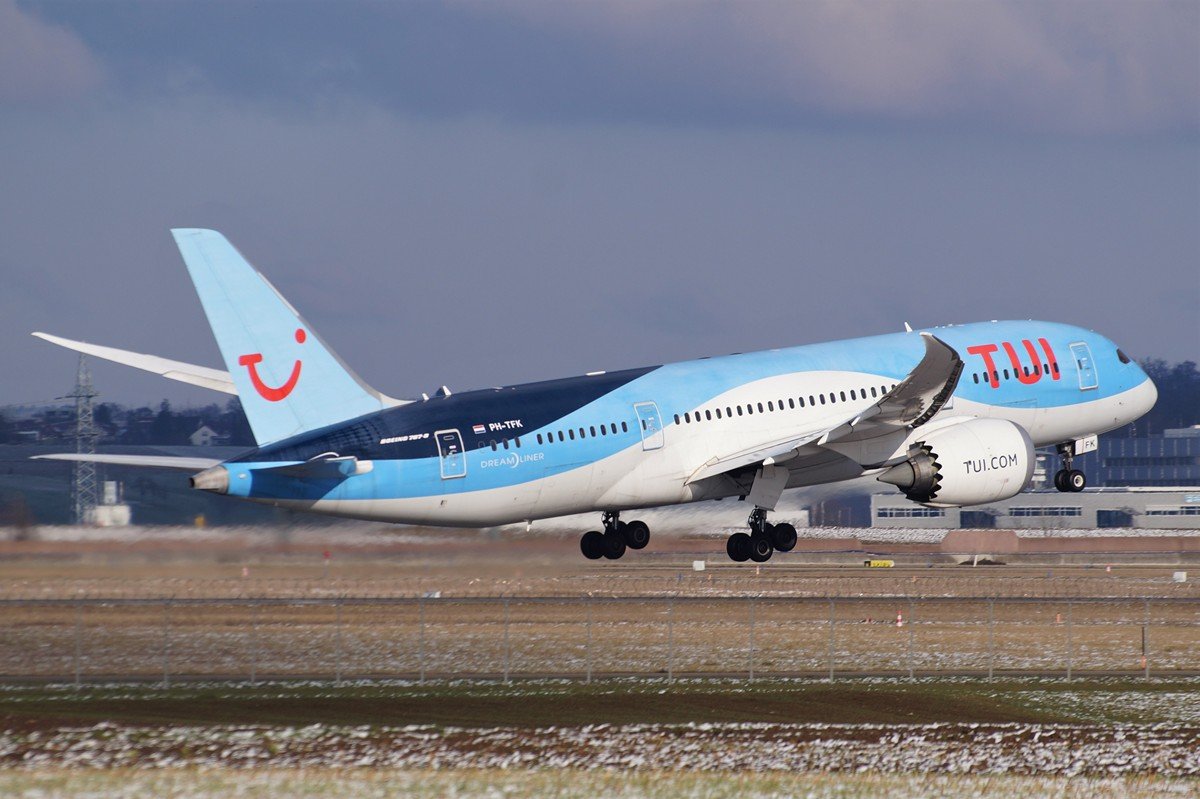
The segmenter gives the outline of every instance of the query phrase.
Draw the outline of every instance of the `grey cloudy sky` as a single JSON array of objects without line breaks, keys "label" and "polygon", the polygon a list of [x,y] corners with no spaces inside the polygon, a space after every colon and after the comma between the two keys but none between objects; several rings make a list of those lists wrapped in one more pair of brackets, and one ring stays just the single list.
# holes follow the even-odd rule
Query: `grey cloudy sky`
[{"label": "grey cloudy sky", "polygon": [[[903,327],[996,318],[1049,318],[1095,327],[1140,357],[1200,358],[1200,6],[1197,2],[949,3],[686,3],[651,0],[581,3],[488,0],[436,3],[0,2],[0,404],[46,399],[70,389],[74,357],[28,336],[33,329],[215,366],[220,358],[167,230],[176,225],[223,230],[370,383],[404,397],[441,385],[468,388],[895,330]],[[219,396],[97,363],[97,388],[114,400],[198,402]]]}]

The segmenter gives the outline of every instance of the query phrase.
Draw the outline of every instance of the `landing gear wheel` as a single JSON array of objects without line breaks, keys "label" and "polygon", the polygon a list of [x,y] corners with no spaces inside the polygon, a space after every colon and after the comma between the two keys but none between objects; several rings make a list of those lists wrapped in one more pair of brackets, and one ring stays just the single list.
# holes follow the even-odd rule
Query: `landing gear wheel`
[{"label": "landing gear wheel", "polygon": [[639,550],[646,547],[650,539],[650,531],[648,525],[641,521],[635,520],[621,525],[621,531],[624,538],[625,542],[630,549]]},{"label": "landing gear wheel", "polygon": [[750,558],[751,554],[751,538],[748,534],[739,532],[730,535],[727,541],[727,553],[730,559],[736,562],[744,562]]},{"label": "landing gear wheel", "polygon": [[750,536],[750,559],[757,563],[762,563],[768,561],[774,552],[774,548],[769,537],[761,532]]},{"label": "landing gear wheel", "polygon": [[603,556],[610,560],[615,560],[620,558],[625,554],[626,548],[626,543],[623,536],[615,530],[609,530],[603,534]]},{"label": "landing gear wheel", "polygon": [[1066,482],[1069,472],[1065,469],[1061,469],[1055,473],[1054,480],[1054,487],[1060,492],[1066,492],[1070,490]]},{"label": "landing gear wheel", "polygon": [[580,546],[582,553],[587,559],[594,560],[599,559],[604,556],[605,548],[604,535],[598,531],[589,531],[582,536],[580,540]]},{"label": "landing gear wheel", "polygon": [[1070,492],[1081,492],[1086,486],[1086,476],[1081,470],[1070,470],[1064,482]]},{"label": "landing gear wheel", "polygon": [[788,523],[782,523],[771,526],[770,536],[772,544],[775,550],[782,552],[789,552],[794,548],[797,542],[797,532],[794,526]]}]

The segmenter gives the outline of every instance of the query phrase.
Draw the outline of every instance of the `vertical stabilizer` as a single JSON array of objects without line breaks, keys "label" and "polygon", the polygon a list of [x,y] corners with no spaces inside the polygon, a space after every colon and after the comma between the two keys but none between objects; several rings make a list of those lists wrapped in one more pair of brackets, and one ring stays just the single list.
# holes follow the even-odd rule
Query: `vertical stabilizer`
[{"label": "vertical stabilizer", "polygon": [[201,229],[171,230],[189,272],[252,429],[259,446],[399,404],[368,386],[350,370],[263,276],[218,232]]}]

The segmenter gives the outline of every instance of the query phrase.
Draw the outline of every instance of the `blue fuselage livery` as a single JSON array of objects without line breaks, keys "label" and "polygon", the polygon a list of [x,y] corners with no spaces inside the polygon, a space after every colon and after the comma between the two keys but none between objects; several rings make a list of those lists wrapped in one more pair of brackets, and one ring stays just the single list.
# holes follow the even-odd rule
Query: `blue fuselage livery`
[{"label": "blue fuselage livery", "polygon": [[[432,525],[489,526],[585,512],[603,513],[603,530],[586,534],[580,544],[587,557],[620,557],[627,547],[642,548],[650,535],[644,523],[620,521],[621,511],[729,497],[747,498],[750,530],[729,538],[730,557],[760,561],[794,545],[795,530],[765,521],[784,489],[872,475],[899,487],[912,501],[935,507],[980,504],[1015,495],[1030,483],[1035,447],[1057,446],[1065,464],[1054,482],[1063,491],[1082,490],[1085,476],[1071,468],[1071,457],[1094,446],[1094,436],[1133,421],[1153,406],[1157,392],[1145,373],[1108,339],[1090,330],[1053,322],[997,321],[934,328],[503,387],[395,401],[366,386],[219,233],[174,231],[229,369],[227,373],[176,364],[169,378],[226,383],[241,398],[260,446],[236,458],[204,469],[192,479],[197,488],[291,508],[350,517]],[[148,369],[136,354],[112,350],[98,355]]]}]

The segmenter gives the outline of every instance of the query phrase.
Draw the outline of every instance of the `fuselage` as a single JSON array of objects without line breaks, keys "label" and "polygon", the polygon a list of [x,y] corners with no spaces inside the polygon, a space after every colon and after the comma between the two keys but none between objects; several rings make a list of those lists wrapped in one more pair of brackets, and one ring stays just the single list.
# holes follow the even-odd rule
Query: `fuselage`
[{"label": "fuselage", "polygon": [[[230,495],[317,512],[369,519],[440,525],[487,526],[589,511],[609,511],[668,505],[745,494],[735,474],[692,480],[708,463],[765,442],[837,425],[874,405],[921,361],[924,346],[916,331],[734,355],[433,397],[368,415],[254,450],[228,463]],[[1036,446],[1052,445],[1118,428],[1151,408],[1157,393],[1144,372],[1103,335],[1078,327],[1039,321],[999,321],[930,329],[957,352],[965,364],[952,398],[929,424],[959,417],[1005,419],[1023,427]],[[795,463],[787,487],[844,480],[878,471],[904,456],[903,450],[864,457],[815,448]],[[324,480],[260,471],[262,465],[302,462],[328,454],[358,459],[355,474]]]}]

